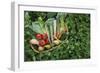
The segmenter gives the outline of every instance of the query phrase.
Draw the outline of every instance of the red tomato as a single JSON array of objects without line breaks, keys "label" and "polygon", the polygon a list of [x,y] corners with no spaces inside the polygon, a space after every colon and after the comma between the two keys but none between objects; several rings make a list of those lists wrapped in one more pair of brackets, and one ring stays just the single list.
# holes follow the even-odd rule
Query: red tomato
[{"label": "red tomato", "polygon": [[36,34],[36,38],[38,39],[42,39],[42,34]]},{"label": "red tomato", "polygon": [[40,40],[39,43],[40,46],[44,46],[46,44],[44,40]]}]

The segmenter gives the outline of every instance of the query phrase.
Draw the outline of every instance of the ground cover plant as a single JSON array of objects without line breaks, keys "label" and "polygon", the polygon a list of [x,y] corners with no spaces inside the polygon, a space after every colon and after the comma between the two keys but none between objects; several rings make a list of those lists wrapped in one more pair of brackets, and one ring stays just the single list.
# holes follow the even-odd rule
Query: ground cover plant
[{"label": "ground cover plant", "polygon": [[44,12],[28,11],[24,11],[24,61],[39,61],[56,60],[61,60],[78,59],[86,59],[90,58],[90,14],[77,13],[73,13],[55,12]]}]

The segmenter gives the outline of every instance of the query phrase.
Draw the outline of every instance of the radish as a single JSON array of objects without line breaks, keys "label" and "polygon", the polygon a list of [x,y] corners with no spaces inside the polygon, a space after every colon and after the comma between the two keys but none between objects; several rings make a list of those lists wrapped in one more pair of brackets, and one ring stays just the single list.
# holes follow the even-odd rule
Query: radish
[{"label": "radish", "polygon": [[43,35],[42,37],[42,34],[36,34],[36,38],[38,39],[42,39]]},{"label": "radish", "polygon": [[46,39],[44,40],[47,45],[49,42],[49,41],[50,40]]},{"label": "radish", "polygon": [[31,44],[35,44],[39,45],[39,42],[35,39],[31,39],[30,42]]},{"label": "radish", "polygon": [[50,49],[51,47],[51,45],[46,45],[44,46],[46,49]]},{"label": "radish", "polygon": [[45,49],[43,47],[39,46],[38,49],[39,51],[43,51]]},{"label": "radish", "polygon": [[56,45],[59,45],[61,41],[59,40],[55,40],[52,42]]},{"label": "radish", "polygon": [[39,40],[39,45],[43,47],[46,43],[45,42],[44,40]]},{"label": "radish", "polygon": [[47,33],[43,33],[45,34],[42,34],[42,39],[47,39],[48,37]]}]

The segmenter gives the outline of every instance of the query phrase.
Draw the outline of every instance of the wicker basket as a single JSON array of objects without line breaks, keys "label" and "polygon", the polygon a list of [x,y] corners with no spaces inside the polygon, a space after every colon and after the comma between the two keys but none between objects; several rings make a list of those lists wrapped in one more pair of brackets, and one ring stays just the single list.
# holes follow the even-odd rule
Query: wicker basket
[{"label": "wicker basket", "polygon": [[[54,40],[60,40],[62,42],[55,46],[53,46],[50,49],[44,50],[43,51],[40,51],[35,48],[34,47],[32,44],[30,44],[31,47],[35,53],[36,52],[36,53],[41,53],[41,52],[48,52],[48,51],[51,51],[57,48],[56,47],[60,46],[63,42],[66,41],[66,38],[63,40],[60,39],[61,37],[64,37],[62,36],[64,34],[67,32],[68,33],[68,28],[65,26],[66,27],[66,31],[60,31],[60,23],[58,27],[57,23],[56,23],[57,21],[53,19],[50,19],[46,21],[45,28],[48,36],[49,43],[52,44],[54,42]],[[57,35],[56,33],[59,32],[60,34]],[[49,32],[48,31],[50,31],[51,33],[49,34]],[[64,35],[64,36],[67,36],[67,35]],[[50,27],[52,27],[50,28]],[[53,28],[51,29],[51,28]],[[50,22],[49,21],[50,21]]]},{"label": "wicker basket", "polygon": [[60,46],[64,44],[64,43],[68,43],[68,39],[67,38],[63,41],[60,41],[62,42],[58,45],[54,46],[49,49],[41,51],[36,50],[36,48],[34,48],[34,47],[31,43],[30,45],[34,52],[38,53],[42,53],[49,52],[56,49]]}]

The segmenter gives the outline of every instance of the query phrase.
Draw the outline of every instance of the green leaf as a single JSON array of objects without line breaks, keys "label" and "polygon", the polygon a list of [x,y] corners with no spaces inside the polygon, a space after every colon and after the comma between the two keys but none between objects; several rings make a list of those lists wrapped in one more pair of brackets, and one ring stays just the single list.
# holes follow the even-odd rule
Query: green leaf
[{"label": "green leaf", "polygon": [[40,34],[44,33],[43,28],[39,25],[42,25],[38,22],[33,22],[32,25],[32,30],[37,33],[42,33]]}]

